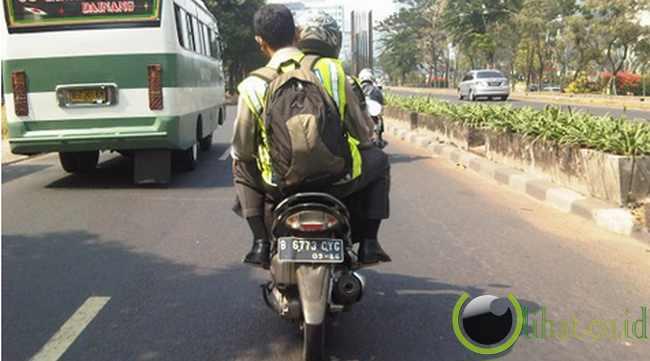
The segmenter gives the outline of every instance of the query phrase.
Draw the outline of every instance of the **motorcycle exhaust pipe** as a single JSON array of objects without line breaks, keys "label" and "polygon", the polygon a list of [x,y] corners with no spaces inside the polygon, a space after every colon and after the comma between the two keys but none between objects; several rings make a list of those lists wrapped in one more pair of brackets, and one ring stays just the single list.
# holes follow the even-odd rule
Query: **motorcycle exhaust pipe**
[{"label": "motorcycle exhaust pipe", "polygon": [[365,285],[365,278],[361,275],[355,272],[351,272],[343,275],[338,279],[334,286],[333,295],[332,295],[334,303],[341,305],[350,305],[359,302],[362,298]]}]

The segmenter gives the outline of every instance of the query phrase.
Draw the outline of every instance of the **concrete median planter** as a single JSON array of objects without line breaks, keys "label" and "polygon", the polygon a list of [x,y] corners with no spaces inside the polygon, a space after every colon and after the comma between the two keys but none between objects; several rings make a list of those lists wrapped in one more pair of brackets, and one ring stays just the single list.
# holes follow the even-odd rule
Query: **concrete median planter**
[{"label": "concrete median planter", "polygon": [[595,150],[565,145],[512,133],[485,131],[486,147],[486,156],[491,160],[524,170],[530,173],[547,178],[560,185],[568,187],[578,192],[621,205],[643,200],[650,195],[650,157],[646,156],[636,157],[615,155]]},{"label": "concrete median planter", "polygon": [[472,128],[439,116],[434,116],[426,114],[405,111],[397,108],[390,107],[386,107],[385,112],[385,116],[402,122],[409,123],[412,130],[428,132],[437,140],[447,142],[453,144],[462,149],[466,150],[470,148],[483,145],[485,141],[483,130]]},{"label": "concrete median planter", "polygon": [[586,149],[508,132],[500,132],[469,127],[442,117],[406,111],[391,107],[386,107],[385,116],[401,122],[420,133],[429,135],[439,141],[449,143],[465,150],[485,144],[486,157],[491,160],[519,169],[592,197],[622,205],[643,201],[650,196],[650,156],[621,156],[590,149]]},{"label": "concrete median planter", "polygon": [[483,130],[462,125],[462,124],[449,121],[446,121],[446,136],[451,142],[453,144],[464,150],[468,150],[474,147],[480,146],[485,144],[485,139]]}]

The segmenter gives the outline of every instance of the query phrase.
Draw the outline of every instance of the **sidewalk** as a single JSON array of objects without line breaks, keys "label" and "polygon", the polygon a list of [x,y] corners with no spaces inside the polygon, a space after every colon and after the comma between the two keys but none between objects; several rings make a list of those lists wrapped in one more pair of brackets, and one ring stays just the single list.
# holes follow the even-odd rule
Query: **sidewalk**
[{"label": "sidewalk", "polygon": [[[510,98],[515,100],[555,104],[566,105],[581,105],[605,108],[625,108],[633,110],[650,111],[650,96],[646,97],[626,96],[614,96],[591,94],[572,94],[544,92],[512,92]],[[456,89],[438,88],[393,87],[385,87],[390,90],[401,90],[424,94],[457,95]]]}]

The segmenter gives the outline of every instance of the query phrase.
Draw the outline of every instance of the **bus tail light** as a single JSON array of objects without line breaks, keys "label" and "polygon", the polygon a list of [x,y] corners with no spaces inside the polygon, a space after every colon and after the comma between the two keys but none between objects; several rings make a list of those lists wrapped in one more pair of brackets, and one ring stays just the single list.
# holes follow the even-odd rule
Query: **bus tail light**
[{"label": "bus tail light", "polygon": [[12,83],[14,99],[15,114],[18,116],[27,116],[29,112],[28,111],[27,86],[27,79],[25,71],[14,71],[12,74]]},{"label": "bus tail light", "polygon": [[162,83],[161,74],[162,70],[160,64],[154,64],[148,66],[148,80],[149,102],[149,106],[151,110],[163,110],[163,102]]}]

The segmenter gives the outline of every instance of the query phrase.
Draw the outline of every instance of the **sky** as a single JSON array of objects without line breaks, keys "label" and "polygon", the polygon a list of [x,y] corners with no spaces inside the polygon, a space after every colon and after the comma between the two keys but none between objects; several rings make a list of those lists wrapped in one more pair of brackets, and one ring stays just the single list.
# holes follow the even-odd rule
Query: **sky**
[{"label": "sky", "polygon": [[[344,5],[346,13],[348,13],[353,10],[373,10],[373,16],[375,20],[381,20],[392,14],[394,10],[394,0],[372,0],[372,2],[353,0],[268,0],[267,3],[284,3],[293,2],[316,3],[328,5],[336,5],[340,4]],[[368,6],[368,2],[372,4],[372,6]]]}]

